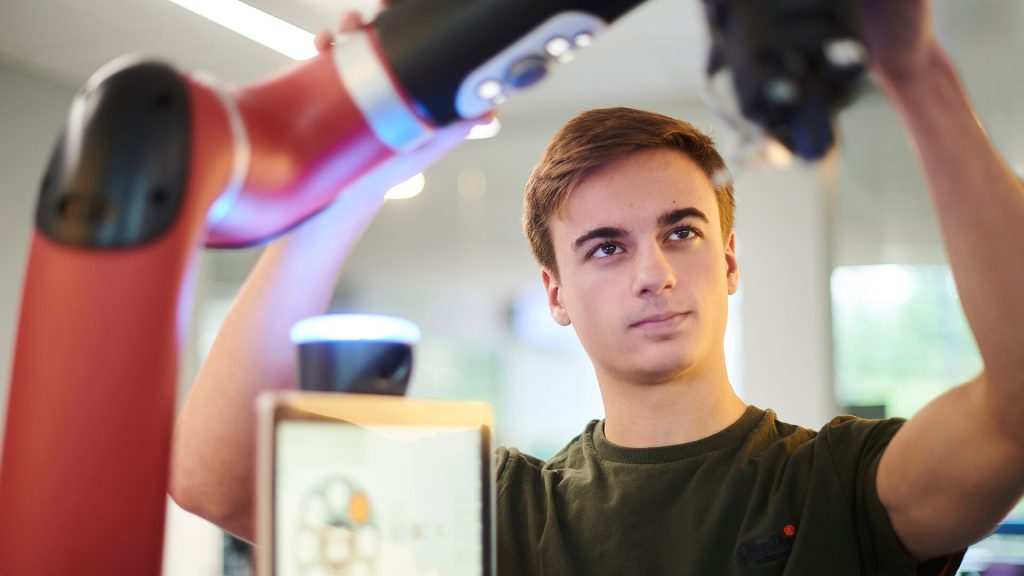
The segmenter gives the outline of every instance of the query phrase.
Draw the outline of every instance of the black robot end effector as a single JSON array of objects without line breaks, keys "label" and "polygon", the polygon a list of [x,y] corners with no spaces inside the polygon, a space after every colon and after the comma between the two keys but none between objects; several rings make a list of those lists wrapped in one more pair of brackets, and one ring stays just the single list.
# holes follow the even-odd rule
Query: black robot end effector
[{"label": "black robot end effector", "polygon": [[566,53],[586,46],[594,35],[634,7],[642,4],[644,0],[404,0],[382,11],[373,24],[381,50],[396,78],[422,115],[440,126],[462,118],[475,118],[493,109],[509,93],[531,86],[545,76],[548,69]]},{"label": "black robot end effector", "polygon": [[797,155],[808,160],[821,159],[834,144],[833,123],[836,112],[850,101],[863,77],[867,58],[856,0],[704,0],[712,43],[708,73],[713,74],[723,67],[730,68],[741,113]]}]

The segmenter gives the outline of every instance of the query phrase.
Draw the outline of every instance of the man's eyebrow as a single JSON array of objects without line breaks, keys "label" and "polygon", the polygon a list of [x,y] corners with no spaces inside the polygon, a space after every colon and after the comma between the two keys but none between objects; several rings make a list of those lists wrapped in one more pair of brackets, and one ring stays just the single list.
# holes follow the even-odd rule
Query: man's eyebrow
[{"label": "man's eyebrow", "polygon": [[[628,232],[622,228],[612,227],[600,227],[588,231],[577,238],[573,243],[573,250],[575,251],[588,242],[595,239],[613,239],[622,238],[628,236]],[[709,218],[700,210],[694,207],[688,207],[663,213],[658,219],[658,223],[659,227],[670,226],[688,218],[696,218],[709,224]]]},{"label": "man's eyebrow", "polygon": [[663,227],[673,225],[687,218],[696,218],[706,223],[710,223],[708,217],[700,210],[694,207],[689,207],[667,212],[658,217],[658,226]]},{"label": "man's eyebrow", "polygon": [[603,239],[616,238],[621,238],[627,236],[627,232],[623,229],[614,227],[600,227],[586,232],[580,236],[574,241],[573,246],[574,251],[578,250],[581,246],[590,241],[597,238]]}]

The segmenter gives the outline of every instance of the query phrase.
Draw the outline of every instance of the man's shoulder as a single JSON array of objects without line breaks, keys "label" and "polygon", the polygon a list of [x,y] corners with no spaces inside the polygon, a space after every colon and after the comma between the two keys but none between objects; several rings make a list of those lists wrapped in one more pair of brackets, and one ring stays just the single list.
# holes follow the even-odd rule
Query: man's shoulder
[{"label": "man's shoulder", "polygon": [[906,420],[901,418],[870,419],[847,415],[835,416],[819,430],[818,435],[821,440],[828,442],[831,447],[838,449],[844,444],[877,446],[882,447],[886,446],[893,436],[902,426]]},{"label": "man's shoulder", "polygon": [[786,437],[795,436],[808,439],[817,439],[821,437],[836,437],[865,435],[871,433],[897,430],[905,422],[905,418],[864,418],[852,415],[837,415],[817,429],[780,420],[778,415],[771,409],[765,409],[763,418],[758,424],[756,431],[763,432],[767,429],[772,429],[777,437]]},{"label": "man's shoulder", "polygon": [[816,430],[781,420],[775,411],[771,409],[761,409],[750,405],[747,412],[757,415],[756,420],[748,430],[740,448],[740,453],[750,456],[766,452],[779,451],[789,453],[801,446],[815,440],[819,434]]},{"label": "man's shoulder", "polygon": [[[733,426],[742,426],[742,430],[726,430],[717,447],[743,460],[750,458],[764,462],[777,460],[786,461],[795,456],[829,453],[832,460],[853,461],[880,452],[903,423],[904,419],[867,419],[846,415],[836,416],[817,430],[781,420],[772,409],[764,410],[751,406],[744,418],[746,426],[742,421]],[[593,420],[587,424],[583,432],[571,440],[559,451],[548,459],[540,458],[513,447],[498,447],[495,452],[495,461],[498,480],[527,476],[540,477],[547,475],[572,475],[574,469],[586,468],[588,461],[599,460],[595,446],[595,432],[601,421]]]},{"label": "man's shoulder", "polygon": [[803,426],[782,421],[772,409],[763,410],[763,416],[751,431],[744,447],[748,455],[756,453],[771,453],[790,456],[798,452],[816,452],[823,449],[829,452],[848,453],[852,455],[862,454],[866,451],[882,450],[906,420],[900,418],[868,419],[850,415],[840,415],[834,417],[818,429]]},{"label": "man's shoulder", "polygon": [[592,420],[586,426],[584,431],[569,442],[560,450],[548,459],[539,458],[514,447],[500,446],[495,450],[495,461],[498,478],[528,471],[538,474],[545,470],[555,470],[572,466],[581,461],[586,450],[585,445],[589,442],[594,429],[599,422],[598,420]]}]

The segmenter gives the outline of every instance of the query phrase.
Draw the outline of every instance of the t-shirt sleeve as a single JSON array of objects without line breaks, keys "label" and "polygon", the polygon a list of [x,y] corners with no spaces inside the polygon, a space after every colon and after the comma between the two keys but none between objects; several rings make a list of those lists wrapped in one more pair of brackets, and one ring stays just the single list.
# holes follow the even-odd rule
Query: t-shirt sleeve
[{"label": "t-shirt sleeve", "polygon": [[959,566],[965,551],[934,559],[918,564],[908,554],[901,543],[878,496],[876,483],[877,469],[882,454],[892,438],[904,423],[904,419],[870,420],[839,416],[820,430],[820,439],[826,443],[844,493],[851,496],[852,514],[858,537],[861,557],[864,565],[874,567],[875,573],[890,575],[909,574],[943,576],[952,576]]},{"label": "t-shirt sleeve", "polygon": [[494,460],[496,476],[495,475],[496,481],[500,481],[504,474],[509,461],[510,451],[507,447],[499,446],[494,453]]},{"label": "t-shirt sleeve", "polygon": [[513,448],[508,448],[500,445],[495,451],[495,478],[497,493],[499,497],[507,489],[513,478],[516,472],[516,466],[521,455],[519,451]]}]

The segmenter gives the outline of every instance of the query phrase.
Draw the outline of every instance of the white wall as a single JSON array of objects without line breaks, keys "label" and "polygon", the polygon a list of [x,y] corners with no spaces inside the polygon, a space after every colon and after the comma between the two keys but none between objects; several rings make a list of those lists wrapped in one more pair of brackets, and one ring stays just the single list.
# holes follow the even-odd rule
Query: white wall
[{"label": "white wall", "polygon": [[18,316],[18,308],[31,232],[34,226],[34,211],[39,186],[52,148],[62,127],[75,89],[60,82],[24,72],[0,61],[0,181],[3,207],[0,211],[0,376],[0,414],[6,414],[7,387],[12,368],[11,363]]}]

